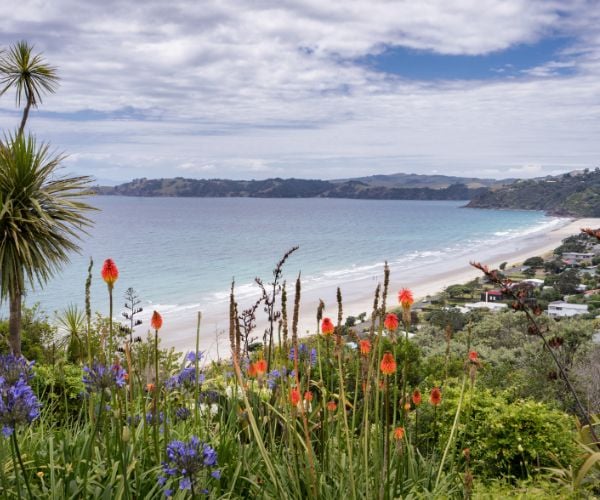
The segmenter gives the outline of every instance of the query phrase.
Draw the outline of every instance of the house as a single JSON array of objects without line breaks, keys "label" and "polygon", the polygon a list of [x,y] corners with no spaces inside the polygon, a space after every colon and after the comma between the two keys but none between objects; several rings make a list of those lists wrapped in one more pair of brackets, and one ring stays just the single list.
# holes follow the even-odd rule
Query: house
[{"label": "house", "polygon": [[551,317],[568,317],[588,313],[588,305],[584,304],[574,304],[563,301],[555,301],[548,304],[547,315]]},{"label": "house", "polygon": [[480,301],[485,302],[496,302],[501,301],[504,297],[504,296],[501,290],[485,290],[487,291],[482,291],[480,295]]},{"label": "house", "polygon": [[492,311],[498,311],[507,308],[507,305],[503,303],[491,302],[487,302],[481,301],[474,303],[465,303],[464,308],[468,311],[479,309],[488,309]]},{"label": "house", "polygon": [[579,263],[585,261],[590,261],[594,257],[594,253],[574,252],[564,252],[562,255],[562,260],[566,262],[573,263]]},{"label": "house", "polygon": [[530,279],[526,279],[521,281],[521,283],[525,283],[531,285],[536,288],[537,288],[541,287],[544,283],[544,280],[532,278]]}]

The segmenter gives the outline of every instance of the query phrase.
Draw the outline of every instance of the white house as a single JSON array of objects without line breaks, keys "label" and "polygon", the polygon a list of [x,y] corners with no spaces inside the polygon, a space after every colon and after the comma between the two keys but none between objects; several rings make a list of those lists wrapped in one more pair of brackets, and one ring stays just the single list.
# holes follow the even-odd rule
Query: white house
[{"label": "white house", "polygon": [[503,303],[491,302],[487,302],[479,301],[481,302],[469,303],[465,303],[464,308],[470,311],[477,309],[488,309],[492,311],[496,311],[501,310],[507,308],[507,305]]},{"label": "white house", "polygon": [[590,260],[594,257],[594,253],[571,252],[563,252],[562,257],[563,261],[572,261],[578,263],[585,261]]},{"label": "white house", "polygon": [[547,312],[548,316],[553,317],[568,317],[588,313],[588,305],[584,304],[573,304],[563,301],[555,301],[549,303]]}]

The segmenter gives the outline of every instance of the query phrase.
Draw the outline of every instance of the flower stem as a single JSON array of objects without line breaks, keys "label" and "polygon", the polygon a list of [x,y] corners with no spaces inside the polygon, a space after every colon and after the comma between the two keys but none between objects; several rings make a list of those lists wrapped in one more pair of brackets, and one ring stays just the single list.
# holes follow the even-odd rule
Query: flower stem
[{"label": "flower stem", "polygon": [[[26,487],[27,488],[28,496],[31,500],[34,498],[31,491],[29,482],[28,478],[22,459],[19,448],[18,443],[16,436],[16,431],[13,431],[11,437],[15,453],[22,472]],[[18,477],[17,479],[17,485],[19,485]],[[19,492],[19,498],[20,496],[20,489],[18,486]]]}]

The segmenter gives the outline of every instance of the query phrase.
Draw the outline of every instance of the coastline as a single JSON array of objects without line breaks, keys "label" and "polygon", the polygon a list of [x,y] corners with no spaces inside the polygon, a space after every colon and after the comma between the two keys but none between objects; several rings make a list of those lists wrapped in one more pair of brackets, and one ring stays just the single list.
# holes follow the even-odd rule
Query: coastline
[{"label": "coastline", "polygon": [[[395,269],[391,266],[388,306],[395,306],[397,293],[400,288],[411,288],[416,299],[435,294],[450,285],[469,281],[482,274],[469,264],[474,261],[497,268],[503,261],[511,265],[520,263],[529,257],[546,254],[558,246],[563,239],[580,231],[584,227],[600,227],[600,218],[567,219],[564,224],[549,231],[538,231],[522,236],[507,239],[506,243],[475,252],[471,250],[459,251],[450,261],[419,265],[409,269]],[[343,299],[344,317],[372,311],[375,286],[383,281],[383,267],[377,276],[333,283],[301,293],[300,311],[298,330],[301,336],[314,333],[316,325],[316,311],[320,298],[327,304],[323,315],[337,318],[336,292],[339,285]],[[205,352],[205,359],[209,361],[229,357],[229,304],[225,302],[202,312],[200,340],[200,350]],[[194,350],[198,311],[191,311],[163,315],[165,320],[161,336],[163,345],[179,351]],[[262,338],[264,324],[262,308],[259,308],[257,325],[254,336]],[[293,299],[293,283],[289,283],[288,289],[290,324]],[[249,304],[239,303],[240,311]]]}]

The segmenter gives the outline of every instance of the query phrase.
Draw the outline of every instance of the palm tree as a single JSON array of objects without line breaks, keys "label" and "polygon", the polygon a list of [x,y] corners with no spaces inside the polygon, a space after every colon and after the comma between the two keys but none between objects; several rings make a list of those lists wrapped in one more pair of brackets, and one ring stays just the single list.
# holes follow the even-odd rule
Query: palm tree
[{"label": "palm tree", "polygon": [[21,353],[21,340],[20,335],[22,298],[27,283],[33,287],[37,284],[42,285],[65,263],[69,261],[68,252],[79,250],[77,242],[92,222],[83,214],[94,208],[79,199],[89,193],[88,186],[92,179],[88,176],[64,177],[56,175],[64,156],[51,154],[47,144],[37,144],[34,136],[18,133],[14,136],[8,136],[0,150],[0,299],[9,298],[9,343],[12,353],[18,357]]},{"label": "palm tree", "polygon": [[16,90],[16,103],[19,108],[24,100],[25,104],[18,134],[22,136],[31,106],[36,107],[42,100],[42,93],[54,93],[58,85],[58,77],[56,73],[56,68],[48,65],[43,59],[41,54],[33,54],[33,46],[24,41],[20,41],[10,47],[8,51],[0,54],[0,97],[13,86]]}]

